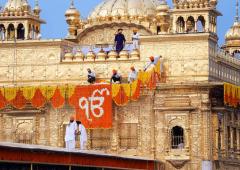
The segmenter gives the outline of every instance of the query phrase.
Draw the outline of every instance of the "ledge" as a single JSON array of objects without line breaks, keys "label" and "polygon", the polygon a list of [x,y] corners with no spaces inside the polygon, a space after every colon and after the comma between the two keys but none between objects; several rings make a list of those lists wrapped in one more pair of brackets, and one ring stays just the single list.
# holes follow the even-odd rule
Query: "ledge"
[{"label": "ledge", "polygon": [[188,106],[186,107],[155,107],[154,110],[165,111],[192,111],[198,109],[196,107]]}]

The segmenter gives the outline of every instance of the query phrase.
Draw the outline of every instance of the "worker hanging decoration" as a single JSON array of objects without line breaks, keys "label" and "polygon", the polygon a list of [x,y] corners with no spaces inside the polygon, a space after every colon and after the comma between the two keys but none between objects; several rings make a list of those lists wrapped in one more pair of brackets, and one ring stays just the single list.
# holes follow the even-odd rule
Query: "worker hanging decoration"
[{"label": "worker hanging decoration", "polygon": [[111,85],[107,84],[97,84],[99,85],[78,86],[76,86],[74,93],[69,99],[69,104],[73,106],[75,108],[76,114],[76,119],[82,122],[86,127],[87,128],[111,128],[112,126],[112,100],[111,89]]}]

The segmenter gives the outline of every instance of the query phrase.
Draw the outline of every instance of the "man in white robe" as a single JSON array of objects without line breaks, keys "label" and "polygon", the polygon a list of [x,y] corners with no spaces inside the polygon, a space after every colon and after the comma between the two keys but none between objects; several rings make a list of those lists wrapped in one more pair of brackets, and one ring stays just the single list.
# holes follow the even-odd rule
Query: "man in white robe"
[{"label": "man in white robe", "polygon": [[131,71],[128,76],[128,83],[131,83],[137,79],[137,76],[138,74],[135,68],[133,67],[129,68],[131,69]]},{"label": "man in white robe", "polygon": [[139,49],[139,32],[138,34],[137,29],[134,29],[133,32],[132,39],[133,45],[133,49]]},{"label": "man in white robe", "polygon": [[77,121],[79,133],[80,135],[80,150],[85,150],[87,145],[87,133],[86,129],[83,124],[79,121]]},{"label": "man in white robe", "polygon": [[71,115],[70,120],[69,124],[66,127],[65,139],[66,147],[69,150],[74,150],[75,148],[75,137],[77,129],[77,125],[75,121],[74,122],[74,117],[72,116]]},{"label": "man in white robe", "polygon": [[149,56],[150,62],[148,62],[144,68],[144,71],[151,70],[157,63],[160,57],[159,56],[155,57],[151,56],[150,58]]}]

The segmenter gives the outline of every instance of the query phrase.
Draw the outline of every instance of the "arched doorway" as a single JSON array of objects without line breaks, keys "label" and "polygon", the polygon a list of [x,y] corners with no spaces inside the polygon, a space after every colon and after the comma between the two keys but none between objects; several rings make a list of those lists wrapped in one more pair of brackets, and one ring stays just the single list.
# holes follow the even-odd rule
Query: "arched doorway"
[{"label": "arched doorway", "polygon": [[238,59],[240,59],[240,50],[237,50],[233,51],[233,56]]},{"label": "arched doorway", "polygon": [[176,126],[172,128],[171,131],[171,148],[174,149],[183,149],[184,147],[184,130],[183,128],[179,126]]},{"label": "arched doorway", "polygon": [[185,32],[185,22],[183,17],[179,17],[177,20],[177,24],[176,22],[177,26],[177,31],[178,33],[182,33]]},{"label": "arched doorway", "polygon": [[203,16],[199,16],[197,22],[197,32],[205,32],[205,20]]},{"label": "arched doorway", "polygon": [[0,40],[3,40],[1,41],[5,40],[5,30],[6,32],[4,25],[2,24],[0,24]]},{"label": "arched doorway", "polygon": [[195,28],[195,22],[193,17],[191,15],[189,18],[188,16],[187,23],[187,32],[194,32]]},{"label": "arched doorway", "polygon": [[8,28],[7,29],[7,39],[11,40],[15,39],[15,29],[13,24],[9,24]]},{"label": "arched doorway", "polygon": [[22,39],[22,40],[26,38],[24,37],[25,35],[25,29],[23,25],[23,24],[20,23],[17,28],[17,39]]}]

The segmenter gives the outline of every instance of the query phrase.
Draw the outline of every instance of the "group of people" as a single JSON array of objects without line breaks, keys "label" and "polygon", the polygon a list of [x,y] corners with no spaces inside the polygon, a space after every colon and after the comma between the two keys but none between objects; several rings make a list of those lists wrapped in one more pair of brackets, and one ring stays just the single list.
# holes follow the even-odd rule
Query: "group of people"
[{"label": "group of people", "polygon": [[[144,71],[150,70],[151,69],[156,65],[158,61],[162,59],[162,57],[160,56],[154,57],[152,56],[148,58],[150,60],[145,66],[143,70]],[[118,72],[117,70],[113,69],[112,71],[112,75],[110,81],[110,83],[114,83],[121,84],[122,82],[122,77]],[[133,65],[131,68],[130,66],[130,71],[128,75],[128,83],[131,83],[137,79],[138,72]],[[88,71],[87,80],[90,84],[94,84],[96,81],[96,73],[89,68],[86,70]],[[161,73],[163,70],[163,65],[161,61],[160,69]]]},{"label": "group of people", "polygon": [[[122,33],[123,31],[124,30],[120,28],[115,36],[114,43],[114,47],[116,48],[116,52],[119,53],[124,49],[126,41],[124,34]],[[133,31],[132,38],[133,45],[133,49],[138,49],[139,47],[139,34],[137,30],[138,29],[134,29]]]},{"label": "group of people", "polygon": [[79,121],[75,121],[75,119],[73,115],[72,117],[71,115],[70,120],[66,127],[65,138],[65,145],[68,150],[73,150],[75,149],[76,141],[76,136],[78,135],[80,136],[79,141],[80,139],[80,148],[81,150],[85,150],[87,145],[87,133],[85,128],[83,124]]}]

